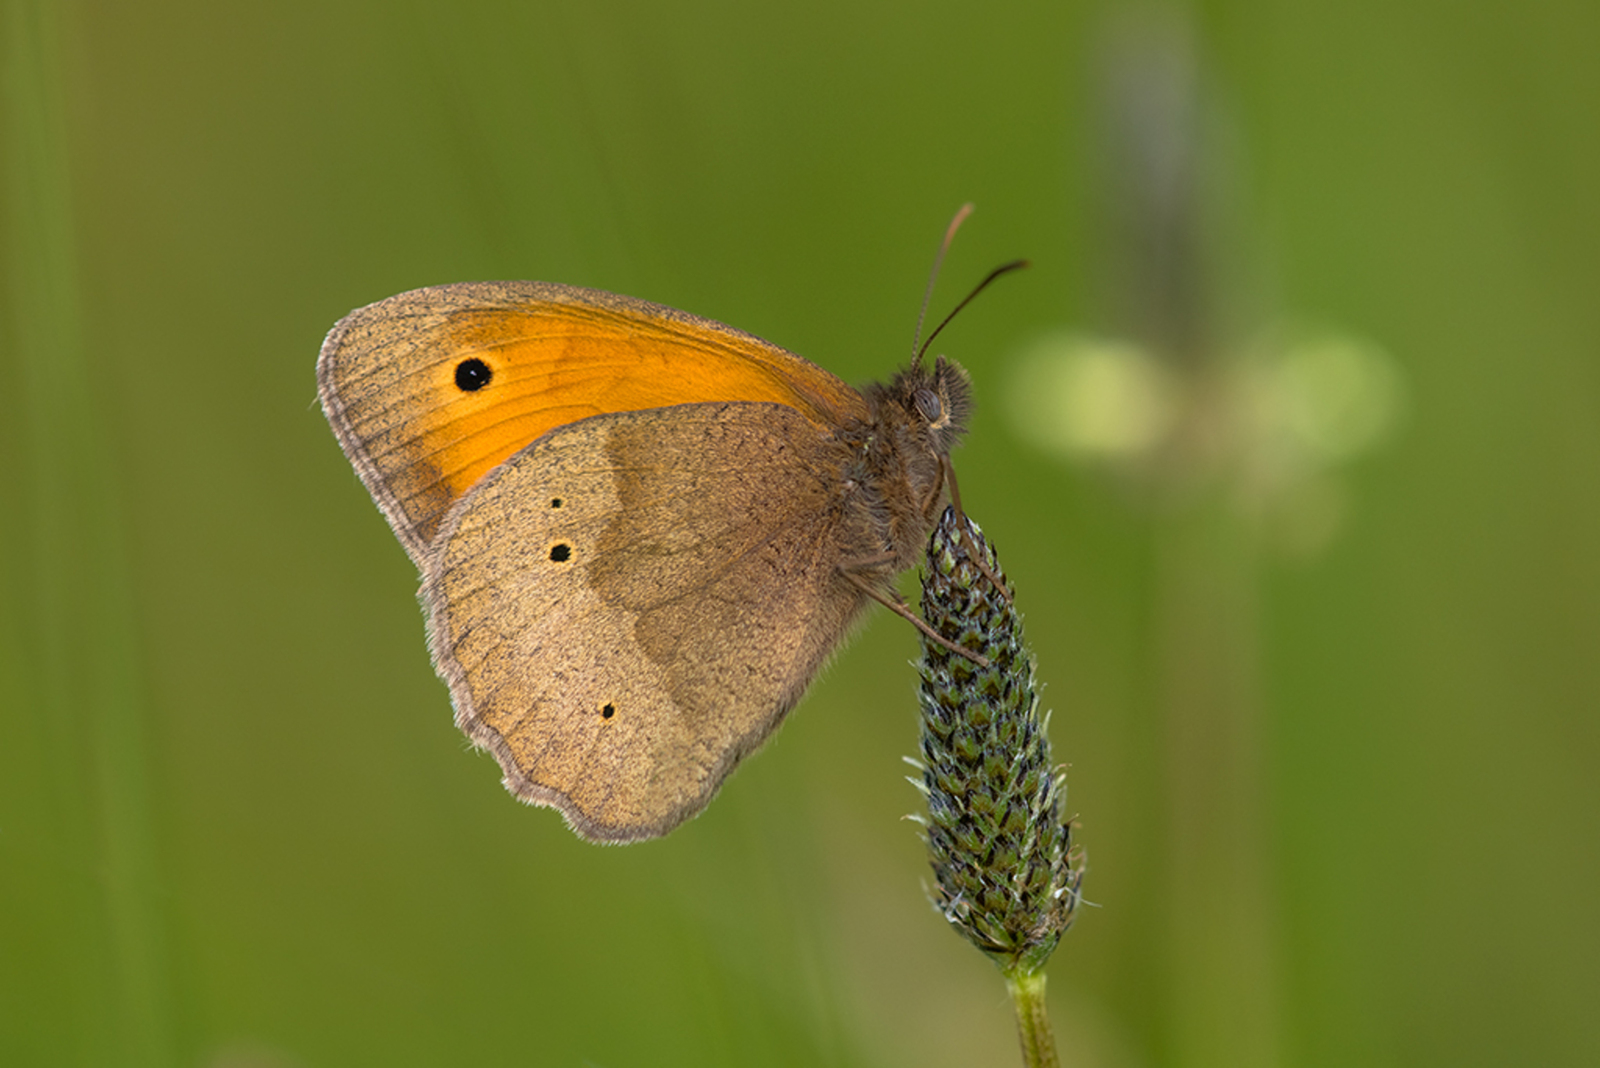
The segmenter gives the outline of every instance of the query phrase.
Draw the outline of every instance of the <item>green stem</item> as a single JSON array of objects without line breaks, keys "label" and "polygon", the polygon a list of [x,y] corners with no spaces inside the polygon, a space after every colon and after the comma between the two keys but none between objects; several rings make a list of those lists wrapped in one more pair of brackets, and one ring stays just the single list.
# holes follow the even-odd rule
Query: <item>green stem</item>
[{"label": "green stem", "polygon": [[1013,1000],[1017,1017],[1019,1038],[1025,1068],[1058,1068],[1059,1063],[1046,1005],[1046,973],[1040,971],[1034,973],[1007,977],[1007,986]]},{"label": "green stem", "polygon": [[1183,1068],[1268,1068],[1281,1062],[1278,1021],[1273,871],[1270,849],[1258,602],[1259,573],[1252,530],[1229,498],[1218,493],[1163,521],[1159,535],[1160,684],[1163,688],[1168,841],[1166,853],[1168,895],[1167,949],[1172,985],[1169,1022],[1175,1064]]}]

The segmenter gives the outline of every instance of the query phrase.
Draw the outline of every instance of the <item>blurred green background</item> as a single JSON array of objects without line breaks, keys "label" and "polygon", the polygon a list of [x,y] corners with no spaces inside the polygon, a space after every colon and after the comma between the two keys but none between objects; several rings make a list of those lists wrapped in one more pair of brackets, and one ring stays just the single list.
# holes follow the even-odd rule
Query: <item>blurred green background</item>
[{"label": "blurred green background", "polygon": [[[603,288],[676,306],[760,334],[859,383],[903,362],[933,247],[960,202],[978,204],[945,266],[936,312],[1003,259],[1035,260],[968,309],[939,344],[971,372],[981,407],[957,462],[965,497],[1017,583],[1090,865],[1087,908],[1051,964],[1051,1009],[1069,1066],[1600,1064],[1600,224],[1600,7],[1588,2],[1218,2],[1141,12],[1113,3],[493,3],[9,3],[5,4],[0,431],[0,1059],[6,1065],[1007,1065],[1018,1058],[1000,977],[930,910],[901,756],[916,748],[912,629],[880,612],[702,817],[658,843],[597,849],[505,794],[491,758],[467,750],[424,649],[412,568],[336,446],[315,402],[314,361],[323,333],[349,309],[417,285],[527,277]],[[1062,368],[1087,336],[1135,347],[1197,389],[1175,444],[1119,459],[1056,448],[1025,368],[1051,337]],[[1330,338],[1387,385],[1350,403],[1388,405],[1361,448],[1293,464],[1278,437],[1241,447],[1235,370],[1278,366],[1288,336]]]}]

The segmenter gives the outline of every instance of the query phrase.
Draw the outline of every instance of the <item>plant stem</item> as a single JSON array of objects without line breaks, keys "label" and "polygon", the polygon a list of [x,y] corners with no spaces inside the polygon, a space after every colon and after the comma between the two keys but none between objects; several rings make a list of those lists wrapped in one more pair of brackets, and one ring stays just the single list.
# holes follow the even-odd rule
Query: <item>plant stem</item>
[{"label": "plant stem", "polygon": [[1019,1038],[1025,1068],[1058,1068],[1059,1063],[1046,1005],[1046,975],[1042,970],[1028,974],[1007,976],[1007,986],[1013,1000],[1017,1017]]},{"label": "plant stem", "polygon": [[1215,493],[1164,520],[1159,529],[1158,650],[1165,739],[1167,942],[1171,981],[1167,1025],[1173,1038],[1173,1064],[1185,1068],[1268,1068],[1281,1062],[1278,1022],[1273,864],[1270,849],[1258,596],[1259,572],[1252,533],[1230,499]]}]

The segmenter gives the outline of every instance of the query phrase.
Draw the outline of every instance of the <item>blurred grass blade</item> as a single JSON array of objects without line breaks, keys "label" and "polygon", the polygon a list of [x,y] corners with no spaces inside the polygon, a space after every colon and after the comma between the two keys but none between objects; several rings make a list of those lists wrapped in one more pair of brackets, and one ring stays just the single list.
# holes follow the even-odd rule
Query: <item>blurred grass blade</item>
[{"label": "blurred grass blade", "polygon": [[0,1000],[0,1059],[10,1063],[157,1065],[174,1063],[167,1009],[167,980],[150,809],[134,610],[112,457],[95,401],[107,388],[90,366],[79,299],[69,166],[69,143],[60,12],[49,2],[10,0],[3,24],[4,289],[3,447],[3,494],[9,503],[0,587],[0,803],[0,928],[6,971],[29,987]]}]

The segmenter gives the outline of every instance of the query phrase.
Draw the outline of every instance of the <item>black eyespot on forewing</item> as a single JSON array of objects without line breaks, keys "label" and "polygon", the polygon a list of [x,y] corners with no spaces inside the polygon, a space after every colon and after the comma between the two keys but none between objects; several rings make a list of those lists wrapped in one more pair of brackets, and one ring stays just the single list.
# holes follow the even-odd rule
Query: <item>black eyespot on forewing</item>
[{"label": "black eyespot on forewing", "polygon": [[560,563],[568,561],[572,556],[572,550],[570,545],[562,543],[553,546],[550,550],[549,557],[551,561]]},{"label": "black eyespot on forewing", "polygon": [[564,502],[562,498],[552,498],[550,505],[551,508],[560,508],[563,506]]},{"label": "black eyespot on forewing", "polygon": [[493,377],[491,369],[481,359],[475,357],[464,360],[456,366],[454,378],[456,386],[464,392],[475,392],[487,386]]},{"label": "black eyespot on forewing", "polygon": [[615,714],[615,709],[613,705],[609,703],[602,707],[601,712],[602,717],[609,719]]}]

